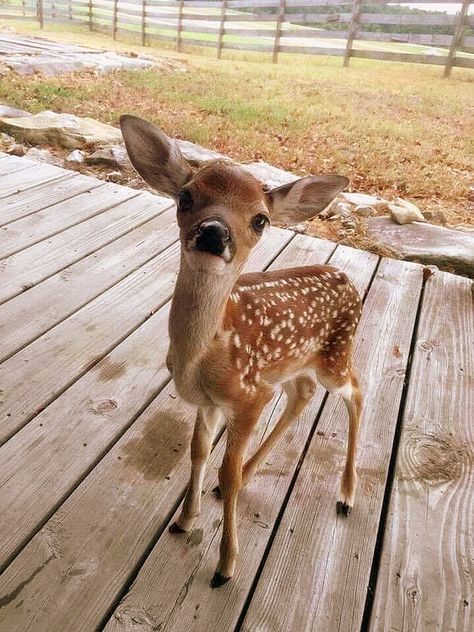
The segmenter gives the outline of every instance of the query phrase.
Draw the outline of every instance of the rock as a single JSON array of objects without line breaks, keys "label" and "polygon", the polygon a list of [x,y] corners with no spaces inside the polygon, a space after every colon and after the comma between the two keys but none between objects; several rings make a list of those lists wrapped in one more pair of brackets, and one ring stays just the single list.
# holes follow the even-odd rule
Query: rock
[{"label": "rock", "polygon": [[277,187],[282,185],[299,179],[299,177],[293,174],[263,162],[254,162],[256,163],[242,164],[243,168],[251,173],[259,180],[271,188]]},{"label": "rock", "polygon": [[197,165],[217,159],[225,159],[226,156],[212,150],[207,149],[197,144],[185,140],[175,139],[175,141],[184,157],[191,163]]},{"label": "rock", "polygon": [[34,147],[27,149],[24,155],[28,158],[35,161],[39,162],[43,162],[61,167],[65,166],[64,165],[64,161],[62,159],[55,156],[45,149],[41,149]]},{"label": "rock", "polygon": [[430,222],[437,222],[442,225],[446,225],[448,223],[446,214],[441,210],[437,210],[435,211],[423,211],[422,214],[424,219]]},{"label": "rock", "polygon": [[66,158],[66,161],[70,162],[83,163],[85,159],[85,155],[83,151],[76,149],[77,150],[73,150]]},{"label": "rock", "polygon": [[0,105],[0,117],[7,118],[16,118],[28,116],[32,116],[28,112],[18,109],[5,105]]},{"label": "rock", "polygon": [[474,233],[461,231],[430,224],[417,222],[406,225],[396,225],[387,217],[375,217],[368,219],[366,223],[368,234],[382,246],[387,246],[397,251],[403,259],[442,267],[474,278]]},{"label": "rock", "polygon": [[358,206],[370,206],[376,208],[380,205],[386,206],[387,202],[379,197],[361,193],[352,193],[344,192],[339,194],[346,200],[352,204]]},{"label": "rock", "polygon": [[[404,205],[398,204],[389,203],[388,206],[391,218],[399,224],[406,224],[414,222],[424,222],[425,220],[420,210],[414,205],[409,203]],[[397,203],[401,199],[397,198]]]},{"label": "rock", "polygon": [[119,171],[112,171],[108,173],[107,172],[105,179],[110,182],[118,183],[122,182],[123,178],[123,174]]},{"label": "rock", "polygon": [[17,144],[15,138],[5,133],[0,132],[0,145],[5,147],[6,146],[10,146],[13,144]]},{"label": "rock", "polygon": [[120,130],[89,118],[82,118],[69,114],[60,114],[49,111],[45,111],[38,114],[19,118],[0,118],[0,130],[10,134],[23,141],[33,144],[51,144],[73,149],[80,147],[86,143],[120,143],[122,139]]},{"label": "rock", "polygon": [[286,227],[290,230],[297,233],[301,234],[305,234],[307,230],[307,224],[305,223],[300,223]]},{"label": "rock", "polygon": [[354,212],[357,215],[364,218],[374,216],[378,213],[377,212],[375,208],[371,206],[365,205],[360,205],[355,207]]},{"label": "rock", "polygon": [[129,158],[124,145],[115,145],[99,149],[85,159],[87,164],[98,165],[102,165],[113,168],[125,168],[127,169],[132,168],[132,164]]},{"label": "rock", "polygon": [[352,209],[351,205],[346,202],[342,201],[336,199],[328,208],[321,212],[318,216],[323,219],[328,219],[347,218],[352,215]]},{"label": "rock", "polygon": [[13,144],[7,149],[7,153],[11,155],[18,156],[20,157],[25,156],[27,150],[25,146],[21,144]]}]

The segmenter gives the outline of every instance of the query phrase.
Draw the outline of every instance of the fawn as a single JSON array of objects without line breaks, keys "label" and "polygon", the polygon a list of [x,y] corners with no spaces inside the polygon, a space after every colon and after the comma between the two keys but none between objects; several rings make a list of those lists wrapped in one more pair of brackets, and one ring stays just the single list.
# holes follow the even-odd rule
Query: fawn
[{"label": "fawn", "polygon": [[[181,248],[180,266],[169,319],[170,346],[166,361],[180,396],[198,408],[191,446],[191,475],[180,517],[169,530],[176,533],[189,531],[200,510],[202,483],[216,428],[225,417],[227,425],[226,451],[218,475],[224,515],[219,565],[211,582],[212,588],[224,584],[234,573],[238,549],[236,510],[238,491],[249,481],[264,457],[312,397],[318,380],[329,392],[341,394],[350,413],[347,456],[336,507],[338,512],[348,515],[353,505],[357,478],[355,459],[362,399],[352,364],[352,342],[361,311],[361,298],[345,274],[330,266],[318,265],[267,272],[239,275],[251,251],[271,219],[297,221],[302,213],[319,212],[347,185],[347,179],[340,176],[309,176],[269,191],[241,166],[222,160],[212,161],[194,172],[179,150],[176,143],[148,122],[125,114],[120,122],[128,154],[137,171],[151,187],[176,199]],[[250,436],[264,408],[280,385],[288,395],[286,407],[272,432],[243,466],[244,453]]]}]

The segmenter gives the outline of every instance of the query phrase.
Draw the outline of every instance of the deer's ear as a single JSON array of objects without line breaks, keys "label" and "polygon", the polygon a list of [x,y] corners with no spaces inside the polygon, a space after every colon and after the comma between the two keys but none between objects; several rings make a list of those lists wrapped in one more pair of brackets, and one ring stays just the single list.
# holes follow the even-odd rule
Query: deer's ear
[{"label": "deer's ear", "polygon": [[307,220],[323,211],[327,206],[347,185],[349,181],[346,177],[335,175],[308,176],[273,189],[266,193],[266,198],[272,219],[279,222],[294,223]]},{"label": "deer's ear", "polygon": [[122,115],[120,119],[120,125],[128,154],[133,165],[142,178],[154,189],[176,199],[182,186],[192,177],[192,169],[182,155],[176,143],[157,128],[145,120],[129,115]]}]

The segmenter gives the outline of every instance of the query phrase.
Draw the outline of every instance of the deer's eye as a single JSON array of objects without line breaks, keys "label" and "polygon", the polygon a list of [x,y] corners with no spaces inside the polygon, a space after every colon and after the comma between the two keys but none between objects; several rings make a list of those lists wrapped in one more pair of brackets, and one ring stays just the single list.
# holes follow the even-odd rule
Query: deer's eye
[{"label": "deer's eye", "polygon": [[254,231],[261,234],[266,224],[270,222],[267,216],[263,214],[257,214],[252,218],[251,222],[251,226]]},{"label": "deer's eye", "polygon": [[187,189],[182,189],[178,196],[178,211],[182,212],[191,211],[193,204],[193,199],[191,194]]}]

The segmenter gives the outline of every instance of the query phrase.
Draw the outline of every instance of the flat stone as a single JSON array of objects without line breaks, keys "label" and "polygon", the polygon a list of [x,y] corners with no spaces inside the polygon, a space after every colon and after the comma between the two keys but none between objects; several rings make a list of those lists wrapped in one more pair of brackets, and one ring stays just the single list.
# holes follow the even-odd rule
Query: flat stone
[{"label": "flat stone", "polygon": [[199,165],[217,159],[226,159],[226,156],[217,152],[205,148],[200,145],[185,140],[175,139],[175,141],[184,157],[192,164]]},{"label": "flat stone", "polygon": [[416,261],[430,265],[434,265],[474,278],[474,233],[460,231],[426,223],[414,223],[403,225],[394,224],[389,217],[375,217],[367,219],[366,224],[368,232],[372,238],[382,246],[387,246],[398,252],[401,258],[411,261]]},{"label": "flat stone", "polygon": [[292,173],[278,168],[264,162],[253,162],[255,163],[243,164],[241,165],[242,167],[268,186],[272,188],[280,186],[299,179],[299,177]]},{"label": "flat stone", "polygon": [[342,192],[340,195],[346,200],[352,204],[358,206],[371,206],[375,208],[378,206],[383,205],[385,206],[387,202],[380,197],[362,193],[356,193]]},{"label": "flat stone", "polygon": [[68,114],[46,111],[28,117],[12,118],[0,118],[0,130],[14,136],[19,140],[34,144],[43,144],[58,145],[66,148],[75,149],[86,143],[98,143],[102,144],[119,143],[122,139],[120,130],[116,128],[97,121],[91,118],[83,118]]},{"label": "flat stone", "polygon": [[18,109],[5,105],[0,105],[0,117],[7,118],[17,118],[27,116],[31,116],[31,114],[23,110]]},{"label": "flat stone", "polygon": [[127,169],[132,168],[132,164],[128,156],[126,149],[124,145],[114,145],[102,148],[101,148],[96,151],[85,159],[87,164],[97,165],[101,165],[116,169],[117,168],[122,168]]}]

